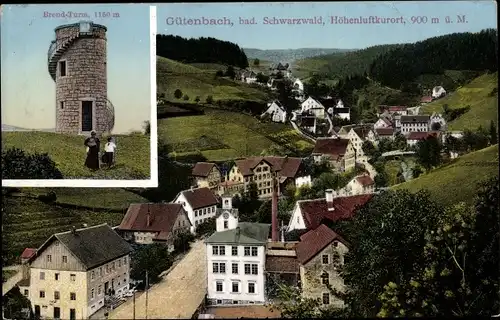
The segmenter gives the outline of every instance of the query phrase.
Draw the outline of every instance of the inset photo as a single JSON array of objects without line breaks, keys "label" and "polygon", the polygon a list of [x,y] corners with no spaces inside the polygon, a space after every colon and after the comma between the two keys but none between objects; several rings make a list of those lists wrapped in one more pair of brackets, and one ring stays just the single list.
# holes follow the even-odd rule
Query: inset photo
[{"label": "inset photo", "polygon": [[156,161],[156,134],[151,134],[156,123],[156,81],[150,77],[155,77],[155,53],[151,49],[155,42],[156,23],[150,23],[153,10],[147,5],[45,5],[10,5],[2,7],[1,35],[2,43],[1,49],[2,85],[1,93],[2,127],[2,179],[5,186],[63,187],[68,186],[90,187],[94,186],[123,187],[125,181],[136,187],[153,187],[157,186]]}]

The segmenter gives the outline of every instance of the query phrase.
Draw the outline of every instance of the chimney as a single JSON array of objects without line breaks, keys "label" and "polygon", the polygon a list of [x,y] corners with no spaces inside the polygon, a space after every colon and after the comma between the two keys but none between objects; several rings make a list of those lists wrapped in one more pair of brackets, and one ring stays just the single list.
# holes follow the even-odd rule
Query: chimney
[{"label": "chimney", "polygon": [[335,209],[333,205],[333,201],[335,193],[336,192],[332,189],[327,189],[325,192],[326,203],[327,205],[328,211],[334,211]]},{"label": "chimney", "polygon": [[276,172],[273,172],[273,178],[272,185],[273,189],[272,198],[272,241],[277,243],[278,239],[278,219],[277,215],[278,207],[277,180],[277,176]]},{"label": "chimney", "polygon": [[147,219],[146,223],[147,221],[147,223],[148,228],[151,224],[151,221],[150,206],[151,205],[147,204],[147,213],[146,217]]}]

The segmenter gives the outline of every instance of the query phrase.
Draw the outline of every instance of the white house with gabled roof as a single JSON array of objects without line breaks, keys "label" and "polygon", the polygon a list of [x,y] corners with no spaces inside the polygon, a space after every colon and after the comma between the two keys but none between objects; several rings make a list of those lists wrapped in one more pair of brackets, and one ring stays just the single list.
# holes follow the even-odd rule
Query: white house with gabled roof
[{"label": "white house with gabled roof", "polygon": [[261,119],[262,118],[268,114],[271,118],[273,122],[278,122],[285,123],[287,119],[287,113],[284,107],[278,100],[274,100],[273,102],[269,103],[268,104],[268,109],[261,115]]}]

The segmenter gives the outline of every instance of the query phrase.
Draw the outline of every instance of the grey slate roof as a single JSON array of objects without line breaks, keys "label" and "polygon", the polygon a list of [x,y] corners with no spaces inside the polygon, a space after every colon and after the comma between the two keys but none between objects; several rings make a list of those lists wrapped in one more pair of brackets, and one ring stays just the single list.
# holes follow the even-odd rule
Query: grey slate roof
[{"label": "grey slate roof", "polygon": [[206,243],[223,244],[238,244],[242,245],[246,244],[251,245],[264,245],[267,243],[271,226],[270,224],[257,223],[243,222],[239,222],[237,228],[215,233],[211,236],[205,241]]},{"label": "grey slate roof", "polygon": [[129,254],[132,250],[131,246],[105,223],[100,225],[94,226],[82,229],[76,229],[76,232],[71,231],[55,234],[47,241],[42,246],[37,252],[33,259],[41,253],[46,246],[56,239],[60,241],[71,252],[75,255],[88,270],[125,255]]}]

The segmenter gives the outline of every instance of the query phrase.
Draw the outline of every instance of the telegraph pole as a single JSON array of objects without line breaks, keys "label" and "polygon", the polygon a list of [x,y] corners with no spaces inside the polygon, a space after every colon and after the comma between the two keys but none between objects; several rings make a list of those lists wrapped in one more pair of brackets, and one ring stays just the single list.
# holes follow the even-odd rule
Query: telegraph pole
[{"label": "telegraph pole", "polygon": [[148,284],[149,286],[148,279],[148,272],[146,269],[146,291],[145,296],[146,294],[145,307],[145,318],[148,319]]},{"label": "telegraph pole", "polygon": [[133,292],[133,319],[135,320],[135,289]]}]

